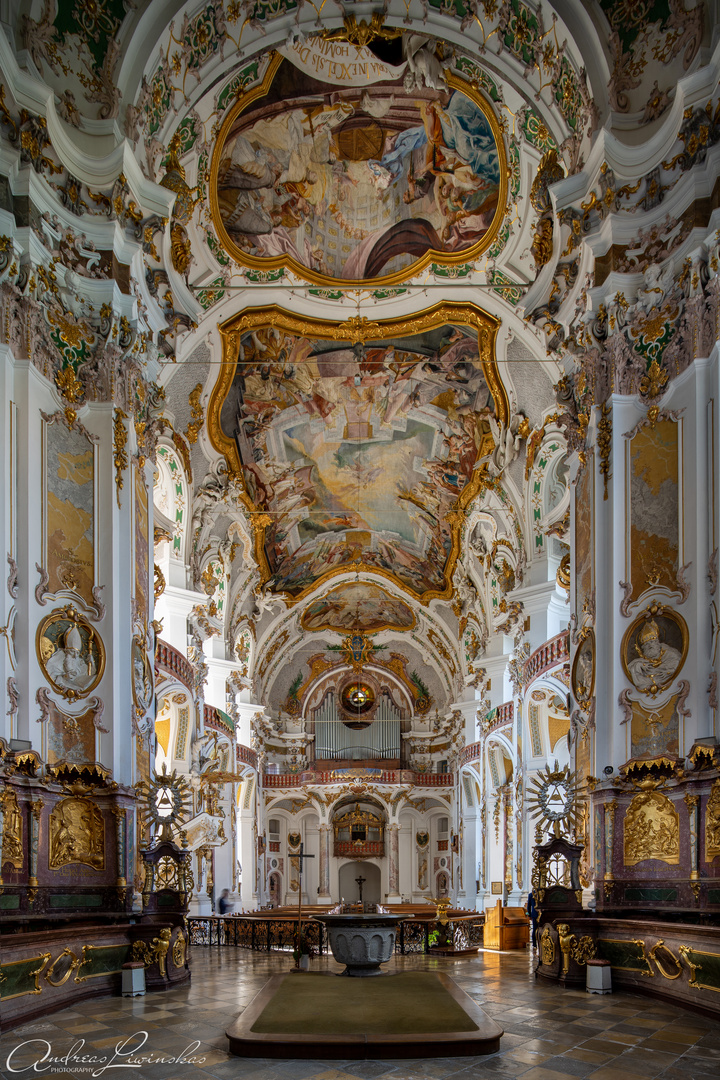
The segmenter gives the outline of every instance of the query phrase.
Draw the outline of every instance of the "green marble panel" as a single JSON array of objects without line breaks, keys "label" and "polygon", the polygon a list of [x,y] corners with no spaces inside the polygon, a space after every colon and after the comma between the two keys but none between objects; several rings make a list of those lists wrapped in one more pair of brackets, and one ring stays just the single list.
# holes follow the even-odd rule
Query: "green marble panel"
[{"label": "green marble panel", "polygon": [[679,951],[688,965],[691,969],[691,975],[689,981],[689,986],[698,989],[712,990],[720,993],[720,953],[709,952],[682,946]]},{"label": "green marble panel", "polygon": [[97,908],[102,907],[102,896],[95,894],[54,894],[50,896],[50,908]]},{"label": "green marble panel", "polygon": [[613,968],[638,972],[647,975],[653,975],[645,950],[644,942],[640,940],[629,940],[607,939],[598,938],[598,947],[600,958],[609,960]]},{"label": "green marble panel", "polygon": [[98,946],[87,945],[83,947],[83,957],[76,976],[76,981],[81,982],[91,978],[121,971],[123,964],[131,959],[131,947],[128,942],[120,945]]},{"label": "green marble panel", "polygon": [[39,994],[41,990],[38,977],[50,958],[50,954],[46,953],[33,957],[0,965],[0,999],[5,1000],[29,994]]},{"label": "green marble panel", "polygon": [[655,888],[629,887],[625,889],[624,896],[625,901],[644,901],[662,903],[673,903],[677,901],[677,890],[672,888]]}]

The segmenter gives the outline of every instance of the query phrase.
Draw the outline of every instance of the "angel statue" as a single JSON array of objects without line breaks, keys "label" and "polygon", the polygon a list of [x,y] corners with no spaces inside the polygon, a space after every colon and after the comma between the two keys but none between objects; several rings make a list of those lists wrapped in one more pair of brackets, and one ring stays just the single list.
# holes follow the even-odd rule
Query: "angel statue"
[{"label": "angel statue", "polygon": [[488,417],[492,434],[496,445],[490,456],[487,466],[488,474],[498,477],[508,465],[518,457],[524,430],[527,425],[527,419],[521,413],[514,413],[508,425],[503,421],[498,425],[492,413]]}]

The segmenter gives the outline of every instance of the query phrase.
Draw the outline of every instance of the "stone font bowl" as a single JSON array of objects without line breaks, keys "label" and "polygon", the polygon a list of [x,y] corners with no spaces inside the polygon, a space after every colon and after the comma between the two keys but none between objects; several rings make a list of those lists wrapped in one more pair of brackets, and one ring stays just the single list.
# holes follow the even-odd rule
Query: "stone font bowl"
[{"label": "stone font bowl", "polygon": [[384,974],[380,971],[380,965],[390,959],[394,951],[398,918],[394,915],[372,914],[328,914],[311,917],[325,924],[332,953],[337,962],[346,965],[343,975],[358,977]]}]

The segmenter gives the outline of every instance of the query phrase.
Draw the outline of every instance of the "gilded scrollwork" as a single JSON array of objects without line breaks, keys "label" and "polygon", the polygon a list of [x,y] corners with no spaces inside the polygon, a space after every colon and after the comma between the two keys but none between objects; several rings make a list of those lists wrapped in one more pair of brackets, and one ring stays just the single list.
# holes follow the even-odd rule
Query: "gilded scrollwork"
[{"label": "gilded scrollwork", "polygon": [[141,962],[147,967],[157,962],[162,977],[167,977],[166,958],[169,950],[172,931],[168,927],[161,929],[158,937],[153,938],[151,942],[135,941],[132,948],[132,961]]},{"label": "gilded scrollwork", "polygon": [[562,963],[561,974],[564,975],[568,974],[569,968],[569,962],[573,951],[577,946],[577,940],[575,935],[571,933],[570,928],[568,924],[560,923],[557,927],[559,945],[562,956]]},{"label": "gilded scrollwork", "polygon": [[81,963],[81,960],[70,947],[66,947],[55,959],[48,968],[44,975],[45,980],[53,987],[59,987],[64,985]]},{"label": "gilded scrollwork", "polygon": [[186,943],[184,935],[180,931],[172,946],[172,961],[176,968],[182,968],[185,962],[186,948]]},{"label": "gilded scrollwork", "polygon": [[587,935],[582,935],[572,946],[570,952],[571,958],[581,966],[585,966],[588,960],[596,958],[596,946],[591,936]]},{"label": "gilded scrollwork", "polygon": [[[668,980],[675,980],[682,974],[682,966],[679,960],[665,944],[662,939],[657,941],[648,954],[650,960],[654,961],[661,975]],[[670,973],[663,965],[661,958],[661,954],[666,960],[669,956],[671,962],[675,965],[677,969],[674,973]]]}]

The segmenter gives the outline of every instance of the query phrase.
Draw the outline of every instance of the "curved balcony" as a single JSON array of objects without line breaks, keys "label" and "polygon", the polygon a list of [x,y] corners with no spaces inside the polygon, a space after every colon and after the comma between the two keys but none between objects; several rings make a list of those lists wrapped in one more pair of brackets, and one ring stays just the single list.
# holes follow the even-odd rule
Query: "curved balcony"
[{"label": "curved balcony", "polygon": [[249,766],[257,771],[258,767],[258,760],[257,753],[252,749],[242,744],[236,743],[236,761]]},{"label": "curved balcony", "polygon": [[234,735],[235,731],[235,725],[233,719],[226,713],[215,707],[204,704],[204,724],[205,728],[215,730],[226,735]]},{"label": "curved balcony", "polygon": [[523,671],[523,685],[525,689],[542,674],[562,663],[569,660],[569,631],[564,631],[547,641],[532,653],[525,663]]},{"label": "curved balcony", "polygon": [[193,667],[184,655],[168,643],[159,638],[156,642],[155,662],[158,669],[174,677],[185,686],[192,696],[193,690]]}]

